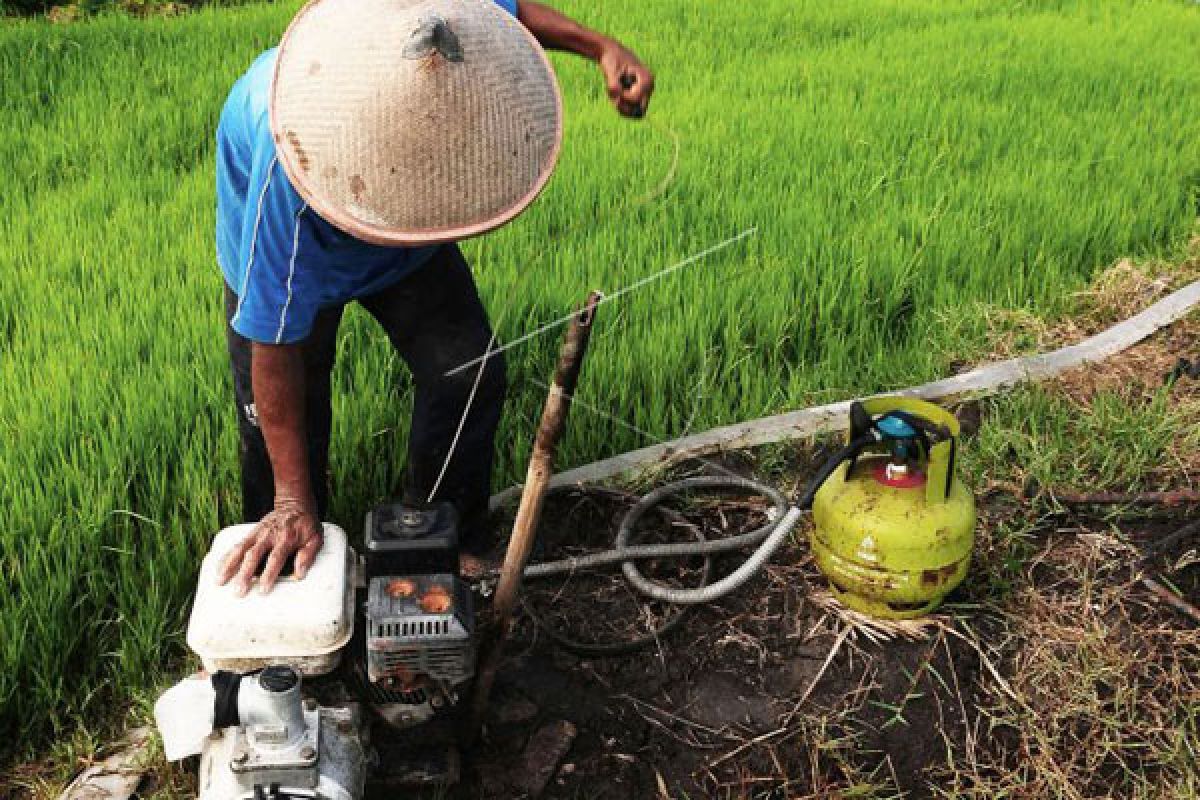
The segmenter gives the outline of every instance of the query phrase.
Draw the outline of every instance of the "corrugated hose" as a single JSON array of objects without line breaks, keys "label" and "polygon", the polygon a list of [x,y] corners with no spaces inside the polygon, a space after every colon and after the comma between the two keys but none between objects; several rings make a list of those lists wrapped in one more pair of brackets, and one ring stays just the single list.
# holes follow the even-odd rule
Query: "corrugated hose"
[{"label": "corrugated hose", "polygon": [[[879,441],[875,433],[869,433],[847,444],[824,463],[802,491],[791,500],[775,488],[753,480],[736,477],[708,476],[690,477],[667,484],[645,495],[627,511],[620,523],[612,549],[591,554],[526,566],[523,577],[528,580],[561,575],[620,563],[625,580],[641,595],[682,607],[672,616],[649,634],[628,641],[613,643],[595,643],[572,640],[548,625],[526,608],[549,638],[564,649],[584,656],[603,656],[625,654],[657,642],[681,623],[687,612],[696,605],[713,602],[741,587],[757,573],[788,538],[805,511],[810,509],[816,492],[840,464],[858,455],[866,447]],[[753,493],[768,499],[772,505],[767,524],[746,533],[720,539],[705,539],[699,527],[687,522],[680,514],[663,505],[665,500],[680,493],[694,490]],[[681,588],[650,580],[635,563],[643,559],[682,558],[704,556],[703,585],[693,588]],[[636,525],[652,510],[676,521],[682,521],[699,539],[695,542],[660,544],[630,544]],[[710,583],[713,555],[755,547],[743,563],[722,579]],[[558,487],[555,491],[590,491],[579,487]]]}]

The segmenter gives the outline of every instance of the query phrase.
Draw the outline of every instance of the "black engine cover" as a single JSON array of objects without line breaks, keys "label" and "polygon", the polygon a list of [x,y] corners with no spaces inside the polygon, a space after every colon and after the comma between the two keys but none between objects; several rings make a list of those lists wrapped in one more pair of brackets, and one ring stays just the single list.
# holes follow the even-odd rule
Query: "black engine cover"
[{"label": "black engine cover", "polygon": [[422,575],[442,573],[458,575],[458,515],[452,504],[440,503],[423,509],[398,502],[378,506],[367,514],[365,528],[365,542],[367,578],[389,575]]}]

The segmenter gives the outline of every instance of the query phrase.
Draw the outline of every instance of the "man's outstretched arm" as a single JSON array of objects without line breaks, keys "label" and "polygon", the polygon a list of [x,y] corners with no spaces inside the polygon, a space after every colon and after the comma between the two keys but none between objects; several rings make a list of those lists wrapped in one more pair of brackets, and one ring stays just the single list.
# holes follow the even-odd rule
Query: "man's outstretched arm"
[{"label": "man's outstretched arm", "polygon": [[259,585],[263,592],[269,592],[289,557],[295,553],[295,577],[303,579],[321,547],[322,529],[311,487],[305,432],[305,394],[303,352],[300,344],[268,345],[255,342],[252,351],[252,384],[257,415],[267,447],[274,477],[274,510],[265,517],[251,534],[228,555],[220,571],[219,583],[225,584],[236,575],[239,593],[246,594],[261,562],[267,561]]},{"label": "man's outstretched arm", "polygon": [[571,52],[592,60],[600,66],[606,81],[608,95],[621,114],[636,118],[644,115],[654,90],[654,75],[634,53],[615,40],[583,26],[552,8],[532,0],[519,0],[518,18],[545,48]]}]

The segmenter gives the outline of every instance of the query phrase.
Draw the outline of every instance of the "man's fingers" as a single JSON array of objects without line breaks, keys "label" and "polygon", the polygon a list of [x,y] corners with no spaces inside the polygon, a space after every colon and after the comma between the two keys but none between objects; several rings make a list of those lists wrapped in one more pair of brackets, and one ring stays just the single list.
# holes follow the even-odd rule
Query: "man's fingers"
[{"label": "man's fingers", "polygon": [[616,102],[620,99],[624,91],[619,78],[615,75],[609,75],[607,78],[607,94],[611,101]]},{"label": "man's fingers", "polygon": [[622,99],[633,107],[645,109],[650,99],[650,92],[644,89],[640,89],[636,85],[635,88],[625,93]]},{"label": "man's fingers", "polygon": [[294,563],[296,578],[300,580],[305,578],[309,569],[313,563],[322,546],[323,540],[321,533],[310,538],[302,548],[296,553]]},{"label": "man's fingers", "polygon": [[621,74],[619,81],[620,90],[616,97],[612,98],[620,113],[628,117],[638,118],[644,115],[654,88],[654,80],[652,74],[645,68],[639,66],[628,69]]},{"label": "man's fingers", "polygon": [[265,567],[259,579],[259,591],[264,594],[269,593],[274,586],[286,562],[288,554],[286,547],[276,546],[270,553],[267,559]]},{"label": "man's fingers", "polygon": [[256,537],[252,534],[233,548],[224,558],[220,567],[217,580],[218,585],[225,585],[236,574],[245,553],[255,543]]},{"label": "man's fingers", "polygon": [[639,68],[634,73],[635,80],[628,88],[626,92],[626,98],[633,102],[643,106],[647,103],[655,87],[653,74],[644,68]]},{"label": "man's fingers", "polygon": [[253,580],[259,564],[266,553],[268,545],[265,540],[261,540],[245,552],[242,559],[238,579],[238,594],[244,596],[248,591]]},{"label": "man's fingers", "polygon": [[314,516],[305,513],[277,510],[263,519],[249,537],[231,549],[218,569],[218,583],[222,585],[236,579],[236,591],[239,596],[245,596],[249,591],[261,564],[266,561],[259,579],[260,590],[264,595],[273,589],[289,559],[294,555],[295,573],[298,578],[304,578],[322,545],[322,528]]}]

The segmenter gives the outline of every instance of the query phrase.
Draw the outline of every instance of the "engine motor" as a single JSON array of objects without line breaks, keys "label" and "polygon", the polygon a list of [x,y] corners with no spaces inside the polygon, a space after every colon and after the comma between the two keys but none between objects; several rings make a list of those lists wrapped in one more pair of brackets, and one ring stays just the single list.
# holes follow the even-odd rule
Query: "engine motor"
[{"label": "engine motor", "polygon": [[[221,530],[203,562],[186,638],[206,669],[171,688],[156,702],[155,715],[169,761],[200,754],[199,800],[264,800],[268,798],[306,798],[312,800],[355,800],[363,795],[366,778],[366,727],[359,700],[367,702],[401,736],[416,737],[385,765],[399,782],[444,783],[457,779],[457,755],[452,746],[438,748],[436,726],[417,727],[444,717],[447,723],[462,687],[473,677],[475,666],[474,615],[470,592],[459,576],[458,517],[449,503],[420,509],[393,502],[368,513],[364,533],[365,559],[361,564],[341,528],[326,523],[322,547],[303,581],[284,574],[269,595],[254,591],[240,598],[232,584],[217,585],[216,576],[224,556],[254,530],[253,523]],[[360,695],[349,702],[324,704],[303,692],[304,678],[321,678],[335,696]],[[431,751],[399,763],[423,745]]]},{"label": "engine motor", "polygon": [[377,710],[394,725],[404,727],[427,721],[437,710],[456,704],[460,687],[473,677],[475,661],[474,615],[470,592],[459,577],[457,513],[449,503],[422,509],[398,503],[380,506],[367,515],[364,537],[367,581],[366,624],[366,675],[378,699]]}]

